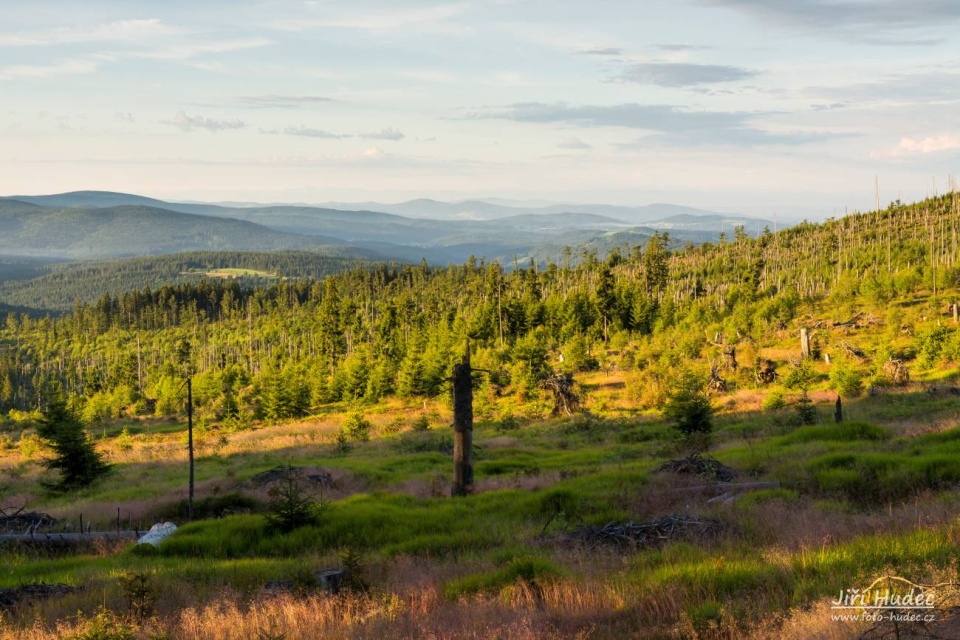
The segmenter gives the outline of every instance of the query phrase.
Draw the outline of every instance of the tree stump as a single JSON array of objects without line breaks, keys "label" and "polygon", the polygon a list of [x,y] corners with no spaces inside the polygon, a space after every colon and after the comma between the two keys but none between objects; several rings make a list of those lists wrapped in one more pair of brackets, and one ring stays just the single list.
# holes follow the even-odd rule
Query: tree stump
[{"label": "tree stump", "polygon": [[806,328],[802,328],[800,331],[800,336],[801,354],[802,358],[809,358],[811,354],[810,338],[810,334]]}]

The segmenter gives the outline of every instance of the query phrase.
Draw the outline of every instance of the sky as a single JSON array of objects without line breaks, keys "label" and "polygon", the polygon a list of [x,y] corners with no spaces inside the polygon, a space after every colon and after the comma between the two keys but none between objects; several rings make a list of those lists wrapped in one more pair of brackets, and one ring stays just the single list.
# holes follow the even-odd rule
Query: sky
[{"label": "sky", "polygon": [[503,0],[268,0],[241,2],[222,0],[84,0],[38,0],[0,5],[0,195],[107,189],[177,200],[264,202],[399,201],[421,197],[448,200],[478,198],[636,205],[664,202],[749,214],[821,218],[874,207],[876,184],[883,205],[899,197],[908,202],[945,191],[960,168],[960,3],[955,0]]}]

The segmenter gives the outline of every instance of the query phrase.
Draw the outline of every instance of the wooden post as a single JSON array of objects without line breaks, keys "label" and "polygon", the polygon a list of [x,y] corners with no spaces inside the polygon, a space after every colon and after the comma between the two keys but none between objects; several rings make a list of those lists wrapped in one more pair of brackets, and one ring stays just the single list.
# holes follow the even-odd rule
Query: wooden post
[{"label": "wooden post", "polygon": [[800,334],[801,352],[802,358],[809,358],[811,354],[810,341],[810,334],[806,328],[800,329]]},{"label": "wooden post", "polygon": [[952,305],[952,310],[953,320],[956,324],[960,319],[960,305],[956,301]]},{"label": "wooden post", "polygon": [[194,491],[195,487],[194,458],[193,427],[192,392],[192,378],[187,377],[187,396],[188,402],[187,406],[188,426],[188,443],[189,465],[188,515],[188,519],[192,521],[194,512]]},{"label": "wooden post", "polygon": [[472,492],[473,484],[472,429],[473,425],[472,389],[469,341],[466,347],[466,351],[461,364],[454,365],[453,370],[454,449],[454,476],[451,494],[455,496],[464,496]]},{"label": "wooden post", "polygon": [[841,398],[838,394],[835,406],[835,423],[841,423],[843,420],[842,403]]}]

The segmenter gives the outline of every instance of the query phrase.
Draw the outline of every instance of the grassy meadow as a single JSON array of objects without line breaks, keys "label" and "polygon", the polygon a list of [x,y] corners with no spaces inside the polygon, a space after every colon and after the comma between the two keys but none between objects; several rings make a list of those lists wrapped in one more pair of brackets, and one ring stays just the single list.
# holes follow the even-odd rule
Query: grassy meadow
[{"label": "grassy meadow", "polygon": [[[41,582],[80,587],[71,594],[2,610],[1,638],[370,638],[857,637],[870,623],[830,621],[829,601],[839,592],[890,574],[927,584],[955,581],[960,524],[960,428],[960,399],[951,392],[952,371],[932,369],[905,386],[881,388],[844,403],[845,422],[835,425],[827,365],[816,364],[810,388],[819,423],[797,426],[798,392],[778,386],[713,395],[716,428],[707,446],[714,458],[738,471],[739,481],[780,483],[727,501],[710,501],[711,494],[683,489],[710,480],[656,471],[660,463],[687,455],[689,446],[657,412],[638,410],[635,396],[647,392],[619,370],[597,371],[577,377],[586,413],[550,419],[546,398],[524,403],[510,396],[480,403],[475,431],[475,492],[466,498],[450,499],[452,435],[449,401],[442,397],[414,402],[394,399],[363,407],[341,402],[307,419],[227,432],[210,425],[197,428],[197,521],[185,523],[187,464],[184,421],[177,419],[119,419],[92,431],[115,468],[108,478],[79,493],[53,496],[43,491],[43,453],[26,432],[0,452],[2,504],[29,506],[70,522],[79,517],[108,529],[117,518],[139,527],[170,518],[181,528],[156,550],[111,543],[58,551],[32,546],[3,546],[0,589]],[[671,515],[717,519],[721,532],[711,537],[681,536],[635,551],[577,545],[568,534],[577,526],[618,520],[644,522]],[[281,464],[329,474],[328,486],[308,489],[325,507],[319,522],[283,534],[268,525],[269,489],[250,480]],[[348,566],[364,585],[338,597],[313,590],[312,570]],[[343,424],[359,411],[371,425],[369,437],[343,445],[336,440]],[[269,581],[292,580],[293,591],[273,594]],[[131,591],[130,576],[139,576],[144,588]]]}]

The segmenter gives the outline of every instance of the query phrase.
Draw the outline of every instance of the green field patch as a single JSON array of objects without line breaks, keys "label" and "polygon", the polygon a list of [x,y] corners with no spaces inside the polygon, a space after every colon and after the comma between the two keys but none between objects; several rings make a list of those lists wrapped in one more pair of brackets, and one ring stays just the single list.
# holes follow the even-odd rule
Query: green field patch
[{"label": "green field patch", "polygon": [[506,567],[490,572],[470,575],[447,583],[444,588],[444,595],[449,599],[454,600],[484,592],[498,592],[509,586],[520,582],[535,586],[544,585],[559,579],[563,574],[562,570],[554,564],[546,560],[537,558],[527,558],[512,561]]}]

